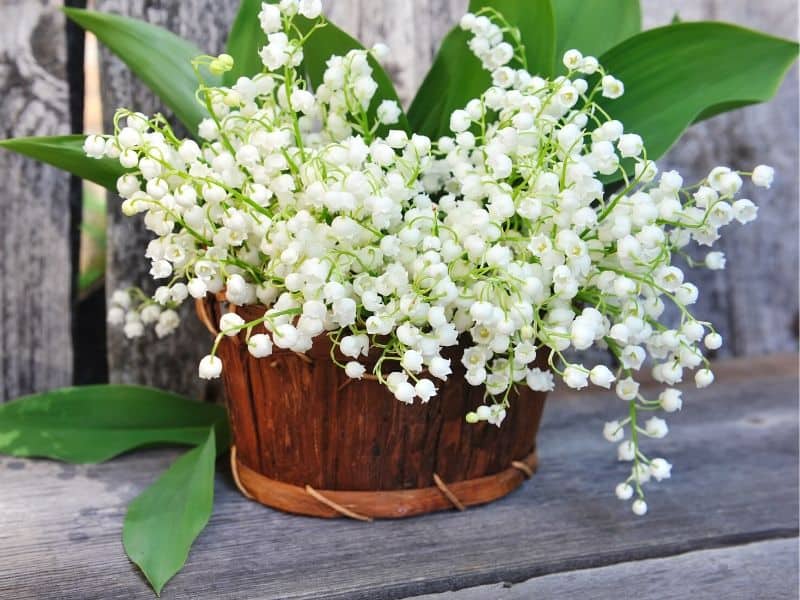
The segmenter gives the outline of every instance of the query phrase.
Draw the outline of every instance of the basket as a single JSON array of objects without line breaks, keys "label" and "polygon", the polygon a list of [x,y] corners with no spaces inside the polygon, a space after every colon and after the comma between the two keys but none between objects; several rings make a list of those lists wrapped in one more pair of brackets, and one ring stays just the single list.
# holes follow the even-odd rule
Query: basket
[{"label": "basket", "polygon": [[[223,377],[233,439],[231,462],[234,479],[244,495],[263,504],[286,512],[321,517],[396,518],[486,503],[507,495],[535,472],[537,465],[535,439],[546,395],[520,385],[501,428],[486,423],[468,424],[464,415],[484,403],[484,389],[467,384],[459,359],[452,360],[453,375],[439,385],[438,394],[427,403],[403,404],[374,379],[351,380],[331,359],[331,342],[323,333],[305,355],[278,349],[270,357],[258,359],[249,354],[243,334],[222,339],[217,352],[223,363]],[[231,305],[211,295],[197,302],[197,314],[212,333],[217,334],[216,324],[224,312],[235,311],[248,321],[263,317],[264,307]]]}]

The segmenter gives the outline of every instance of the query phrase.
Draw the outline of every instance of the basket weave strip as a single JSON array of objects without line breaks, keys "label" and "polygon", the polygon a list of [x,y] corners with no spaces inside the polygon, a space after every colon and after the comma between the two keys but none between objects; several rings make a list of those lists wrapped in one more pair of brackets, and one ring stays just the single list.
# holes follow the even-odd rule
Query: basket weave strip
[{"label": "basket weave strip", "polygon": [[329,518],[344,516],[361,520],[370,520],[374,518],[402,518],[435,511],[457,508],[462,511],[466,507],[486,503],[506,495],[515,489],[531,474],[535,472],[538,462],[535,451],[506,469],[492,475],[456,482],[446,485],[439,479],[439,484],[424,488],[395,490],[359,491],[327,490],[317,490],[309,486],[301,487],[269,478],[250,468],[237,459],[234,448],[232,448],[231,463],[235,483],[245,496],[271,507],[290,513]]},{"label": "basket weave strip", "polygon": [[343,516],[358,520],[369,522],[373,520],[371,517],[359,514],[352,511],[334,502],[318,492],[309,485],[305,485],[305,490],[307,493],[316,499],[335,510]]},{"label": "basket weave strip", "polygon": [[195,306],[198,317],[203,324],[212,335],[212,336],[216,336],[219,332],[216,326],[213,322],[209,313],[207,303],[204,298],[197,298],[195,301]]},{"label": "basket weave strip", "polygon": [[236,449],[236,445],[231,445],[230,454],[230,462],[233,479],[235,484],[239,490],[246,498],[252,500],[256,500],[244,487],[239,477],[239,474],[237,466]]},{"label": "basket weave strip", "polygon": [[465,512],[466,508],[461,502],[458,498],[448,487],[441,479],[438,474],[434,473],[433,475],[433,479],[436,486],[445,496],[457,510]]},{"label": "basket weave strip", "polygon": [[532,469],[527,463],[520,461],[511,461],[511,467],[515,468],[522,472],[525,476],[527,480],[532,477],[536,469]]}]

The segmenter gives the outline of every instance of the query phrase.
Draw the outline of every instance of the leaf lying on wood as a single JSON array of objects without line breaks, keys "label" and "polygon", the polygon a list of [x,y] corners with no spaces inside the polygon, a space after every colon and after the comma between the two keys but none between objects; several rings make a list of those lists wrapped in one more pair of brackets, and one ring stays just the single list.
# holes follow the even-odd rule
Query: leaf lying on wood
[{"label": "leaf lying on wood", "polygon": [[228,448],[229,436],[226,412],[222,406],[196,402],[168,392],[146,387],[126,385],[97,385],[93,386],[66,388],[21,398],[0,406],[0,453],[29,457],[46,457],[74,463],[100,462],[137,447],[155,444],[176,444],[197,445],[206,439],[209,427],[215,427],[222,451]]},{"label": "leaf lying on wood", "polygon": [[208,522],[213,509],[215,460],[216,454],[214,430],[210,429],[204,443],[180,457],[148,488],[132,501],[126,514],[123,530],[123,544],[130,559],[139,566],[156,593],[160,593],[165,584],[183,567],[193,543]]}]

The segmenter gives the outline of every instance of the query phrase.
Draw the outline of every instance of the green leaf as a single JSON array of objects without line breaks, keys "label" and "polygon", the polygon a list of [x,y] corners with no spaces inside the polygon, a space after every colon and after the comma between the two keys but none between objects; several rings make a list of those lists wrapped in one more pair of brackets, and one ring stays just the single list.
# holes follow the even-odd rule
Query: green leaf
[{"label": "green leaf", "polygon": [[622,80],[625,86],[625,95],[615,100],[602,98],[597,101],[612,117],[620,120],[628,131],[642,135],[650,159],[661,157],[693,122],[733,108],[769,100],[776,92],[785,74],[797,57],[798,43],[728,24],[712,22],[691,22],[666,26],[641,33],[623,42],[600,57],[600,62],[608,72]]},{"label": "green leaf", "polygon": [[[192,134],[196,134],[198,124],[207,114],[205,107],[197,101],[195,93],[199,83],[190,61],[203,52],[191,43],[163,28],[132,18],[73,8],[64,8],[66,15],[83,28],[95,34],[98,39],[127,64],[132,71],[169,107]],[[219,85],[220,79],[208,73],[203,75],[208,86]]]},{"label": "green leaf", "polygon": [[216,455],[214,430],[212,428],[201,445],[180,457],[159,477],[157,481],[130,503],[126,515],[123,528],[123,544],[129,557],[142,571],[156,593],[160,593],[166,582],[182,568],[194,541],[207,524],[213,509],[215,459]]},{"label": "green leaf", "polygon": [[97,159],[86,156],[83,147],[85,135],[64,135],[66,136],[32,137],[15,138],[0,141],[1,147],[49,164],[112,190],[116,188],[116,180],[126,171],[117,160],[107,158]]},{"label": "green leaf", "polygon": [[262,0],[242,0],[228,37],[226,48],[226,52],[234,58],[234,68],[223,75],[223,85],[232,86],[240,76],[252,77],[263,71],[263,65],[259,55],[260,48],[267,43],[266,36],[261,28],[258,14],[261,9]]},{"label": "green leaf", "polygon": [[[435,139],[448,133],[451,111],[464,107],[469,100],[479,97],[491,84],[491,79],[467,45],[471,34],[456,26],[446,36],[431,68],[425,78],[408,111],[408,118],[413,130]],[[483,7],[490,7],[501,13],[509,23],[520,29],[529,71],[544,76],[551,76],[554,67],[555,33],[553,11],[550,0],[533,0],[522,2],[515,0],[471,0],[469,10],[475,13]]]},{"label": "green leaf", "polygon": [[[313,32],[306,42],[303,48],[304,58],[302,68],[314,88],[323,82],[323,76],[326,69],[326,63],[332,55],[344,56],[349,51],[355,49],[364,49],[362,44],[328,20],[325,26]],[[368,115],[371,122],[375,122],[377,108],[382,100],[395,100],[402,110],[402,106],[390,77],[372,55],[368,55],[368,60],[373,71],[372,75],[378,86],[377,91],[369,108]],[[308,35],[316,22],[298,15],[293,22],[304,35]],[[401,111],[399,121],[390,128],[409,130],[409,124],[405,113]],[[379,134],[385,133],[389,128],[384,126],[379,128]]]},{"label": "green leaf", "polygon": [[205,440],[209,427],[215,427],[223,449],[227,448],[229,437],[225,408],[214,404],[195,402],[165,391],[140,386],[124,385],[96,385],[66,388],[25,397],[0,406],[0,453],[28,457],[47,457],[74,463],[101,462],[131,449],[152,444],[180,444],[195,445]]},{"label": "green leaf", "polygon": [[574,48],[586,55],[598,56],[617,44],[641,31],[641,12],[639,0],[553,0],[553,7],[557,37],[555,57],[559,71],[564,69],[560,59],[566,51]]}]

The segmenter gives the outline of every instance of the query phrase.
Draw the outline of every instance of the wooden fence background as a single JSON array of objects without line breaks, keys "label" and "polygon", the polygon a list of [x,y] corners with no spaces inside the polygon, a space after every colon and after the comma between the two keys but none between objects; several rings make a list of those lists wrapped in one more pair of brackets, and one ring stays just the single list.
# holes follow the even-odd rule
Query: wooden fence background
[{"label": "wooden fence background", "polygon": [[[81,345],[88,329],[103,328],[104,313],[82,314],[76,305],[77,227],[80,221],[78,189],[68,175],[6,152],[0,152],[0,393],[0,402],[22,394],[72,384],[83,363],[107,363],[111,381],[157,385],[206,399],[219,393],[196,378],[196,361],[208,351],[207,335],[189,316],[180,332],[167,340],[126,341],[117,330],[107,331],[107,357]],[[798,83],[796,66],[773,102],[716,118],[693,128],[662,162],[663,168],[678,167],[688,180],[701,177],[716,163],[746,169],[761,161],[777,167],[778,180],[769,193],[760,192],[760,218],[755,224],[731,231],[721,246],[729,258],[727,271],[693,274],[703,293],[698,316],[715,322],[726,339],[725,354],[750,355],[796,350],[798,309]],[[0,131],[3,137],[58,134],[81,130],[82,84],[81,77],[82,45],[80,36],[66,26],[59,0],[1,0],[0,5]],[[325,7],[332,20],[368,44],[384,40],[395,50],[389,70],[406,102],[425,74],[442,37],[464,11],[467,0],[329,0]],[[209,53],[220,52],[239,0],[95,0],[97,9],[146,19],[190,39]],[[668,23],[677,11],[683,20],[713,19],[731,21],[786,37],[797,37],[797,0],[754,2],[747,0],[643,0],[645,28]],[[142,256],[147,236],[138,222],[120,216],[117,198],[109,198],[107,294],[118,286],[146,282],[148,266]],[[101,52],[101,90],[106,124],[116,106],[127,106],[150,113],[163,108],[114,56]]]}]

